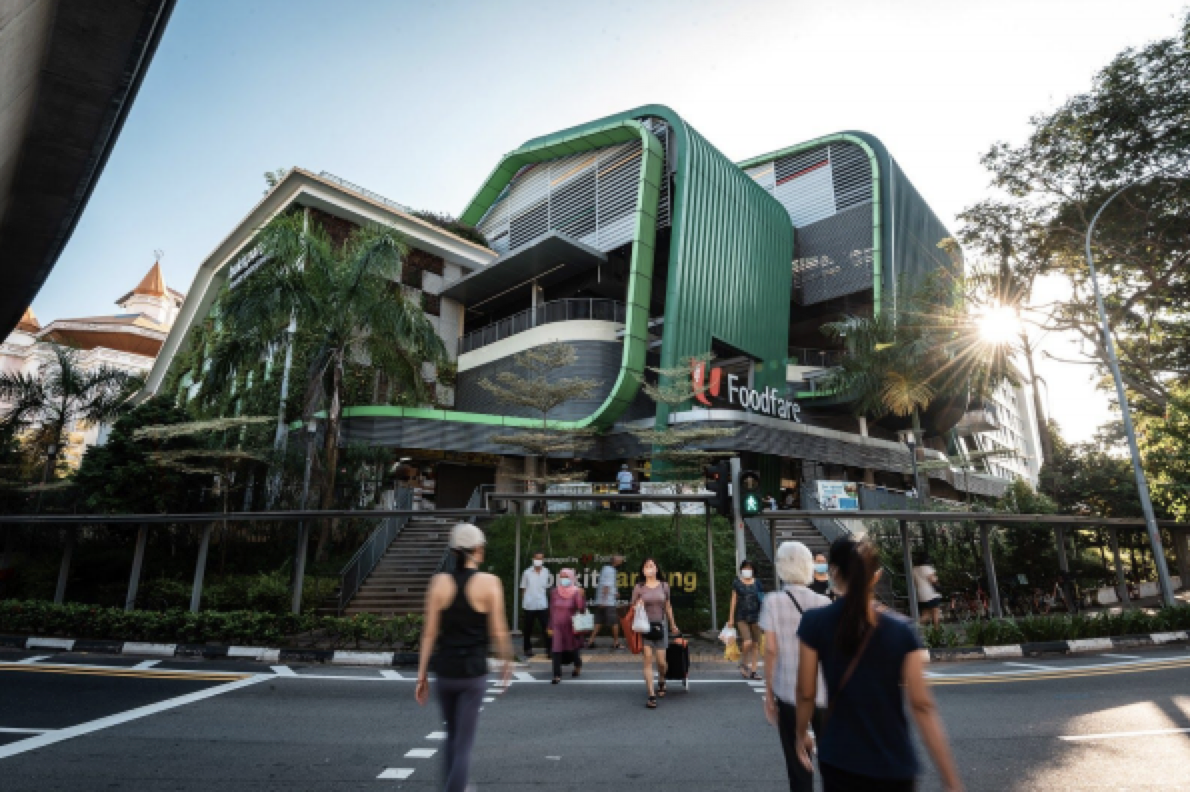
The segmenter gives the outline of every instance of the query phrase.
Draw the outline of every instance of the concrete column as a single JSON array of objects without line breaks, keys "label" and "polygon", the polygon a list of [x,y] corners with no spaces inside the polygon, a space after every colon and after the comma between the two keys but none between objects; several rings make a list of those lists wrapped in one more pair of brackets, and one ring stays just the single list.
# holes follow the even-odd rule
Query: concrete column
[{"label": "concrete column", "polygon": [[1121,553],[1120,553],[1118,532],[1118,528],[1110,528],[1109,532],[1110,544],[1112,552],[1117,584],[1117,593],[1124,607],[1129,607],[1131,603],[1128,593],[1127,584],[1122,565]]},{"label": "concrete column", "polygon": [[990,533],[991,527],[986,524],[980,524],[981,543],[984,560],[985,572],[987,576],[993,614],[996,618],[1003,618],[1003,612],[990,541]]},{"label": "concrete column", "polygon": [[135,547],[134,556],[125,605],[125,611],[134,611],[147,541],[148,525],[141,525],[139,529]]},{"label": "concrete column", "polygon": [[1065,540],[1066,536],[1064,526],[1059,525],[1055,527],[1055,538],[1060,570],[1064,572],[1069,572],[1069,567],[1066,544]]},{"label": "concrete column", "polygon": [[55,604],[63,604],[64,596],[71,567],[73,553],[77,540],[77,526],[69,526],[67,530],[63,555],[54,600]]},{"label": "concrete column", "polygon": [[200,609],[206,567],[210,541],[214,523],[207,523],[203,528],[198,554],[193,582],[190,606],[190,611],[197,613]]},{"label": "concrete column", "polygon": [[913,568],[908,523],[902,520],[899,524],[903,553],[903,567],[906,578],[907,592],[911,617],[915,625],[920,621],[919,606],[915,584],[913,577]]}]

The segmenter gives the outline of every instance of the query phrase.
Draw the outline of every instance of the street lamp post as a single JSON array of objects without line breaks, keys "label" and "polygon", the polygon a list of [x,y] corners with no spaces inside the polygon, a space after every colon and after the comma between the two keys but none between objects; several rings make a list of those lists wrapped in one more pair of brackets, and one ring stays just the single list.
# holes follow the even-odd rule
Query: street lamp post
[{"label": "street lamp post", "polygon": [[910,454],[912,469],[912,482],[918,509],[920,510],[921,506],[921,492],[917,462],[916,456],[917,438],[913,431],[905,432],[905,442]]},{"label": "street lamp post", "polygon": [[35,514],[39,514],[45,487],[48,479],[48,474],[52,470],[58,450],[58,443],[52,443],[47,447],[46,454],[46,462],[43,471],[41,486],[38,491],[38,496],[35,510]]},{"label": "street lamp post", "polygon": [[1132,181],[1117,190],[1106,200],[1094,215],[1086,233],[1085,242],[1085,252],[1100,323],[1102,338],[1115,386],[1124,429],[1128,442],[1131,459],[1148,536],[1152,548],[1164,605],[1172,607],[1176,602],[1160,536],[1140,455],[1125,389],[1094,265],[1091,242],[1094,228],[1100,216],[1110,203],[1125,190],[1158,174],[1152,174]]}]

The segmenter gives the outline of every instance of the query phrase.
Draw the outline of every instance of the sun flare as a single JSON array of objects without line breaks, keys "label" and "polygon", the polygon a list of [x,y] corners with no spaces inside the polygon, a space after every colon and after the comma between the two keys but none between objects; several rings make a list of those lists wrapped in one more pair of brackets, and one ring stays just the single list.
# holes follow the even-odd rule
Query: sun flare
[{"label": "sun flare", "polygon": [[997,344],[1008,343],[1020,334],[1020,320],[1015,310],[1011,306],[999,305],[982,310],[975,319],[981,338],[988,343]]}]

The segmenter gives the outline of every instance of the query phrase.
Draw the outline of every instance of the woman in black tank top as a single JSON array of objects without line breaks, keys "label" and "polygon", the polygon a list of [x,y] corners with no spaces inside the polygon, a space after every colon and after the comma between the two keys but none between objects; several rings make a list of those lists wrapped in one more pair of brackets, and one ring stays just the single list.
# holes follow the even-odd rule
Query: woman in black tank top
[{"label": "woman in black tank top", "polygon": [[445,789],[449,792],[461,792],[467,787],[471,753],[477,730],[479,712],[487,683],[489,643],[494,642],[505,661],[503,683],[507,685],[511,670],[511,646],[505,621],[503,591],[498,577],[477,571],[484,557],[484,535],[475,525],[461,523],[452,530],[450,547],[455,556],[456,571],[435,575],[427,593],[418,678],[415,695],[420,705],[425,705],[429,696],[428,669],[432,665],[436,675],[435,690],[446,725],[447,736],[443,748]]}]

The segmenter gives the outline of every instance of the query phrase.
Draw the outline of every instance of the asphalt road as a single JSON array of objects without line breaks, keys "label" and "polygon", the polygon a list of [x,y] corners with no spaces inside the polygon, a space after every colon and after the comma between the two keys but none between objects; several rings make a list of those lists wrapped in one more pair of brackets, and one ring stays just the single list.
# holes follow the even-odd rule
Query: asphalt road
[{"label": "asphalt road", "polygon": [[[0,652],[0,786],[5,792],[65,790],[274,790],[437,789],[441,722],[434,707],[418,708],[412,697],[412,673],[361,669],[265,666],[246,662],[139,661],[134,658]],[[743,785],[750,791],[787,789],[777,734],[764,720],[757,688],[719,666],[695,669],[688,694],[672,688],[657,711],[645,710],[643,683],[631,667],[589,664],[582,678],[553,686],[539,666],[521,672],[506,690],[494,685],[481,717],[473,777],[480,789],[619,790],[637,786],[654,790],[720,790]],[[1190,789],[1190,650],[1179,648],[1074,658],[935,665],[929,670],[968,790]],[[931,771],[920,788],[938,788]]]}]

